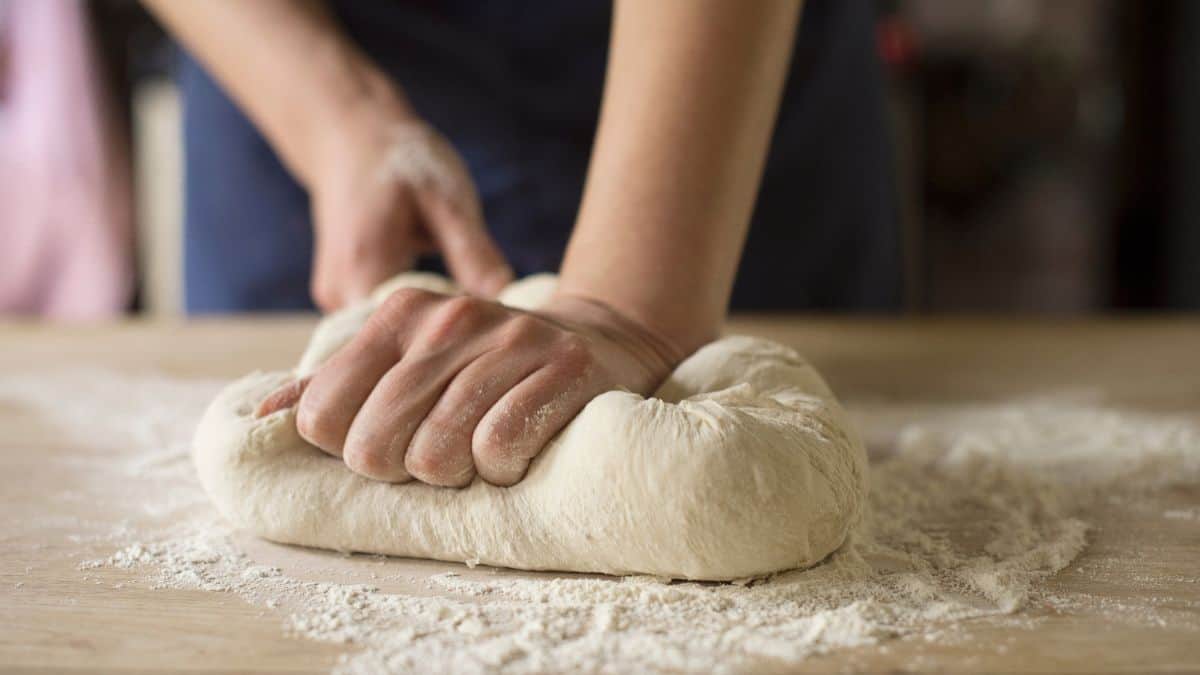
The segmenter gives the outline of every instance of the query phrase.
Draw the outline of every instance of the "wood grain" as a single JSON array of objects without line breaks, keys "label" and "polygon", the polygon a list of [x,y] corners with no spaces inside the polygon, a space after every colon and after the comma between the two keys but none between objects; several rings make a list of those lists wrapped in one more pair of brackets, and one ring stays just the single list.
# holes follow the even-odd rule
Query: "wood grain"
[{"label": "wood grain", "polygon": [[[80,557],[104,550],[103,542],[71,540],[80,523],[105,524],[124,517],[136,525],[139,515],[65,498],[91,479],[84,471],[45,470],[48,458],[68,459],[90,451],[88,444],[0,403],[0,669],[47,672],[84,671],[327,672],[344,647],[285,637],[280,618],[223,593],[154,589],[135,583],[139,572],[116,569],[79,570]],[[848,405],[885,400],[933,405],[994,400],[1052,392],[1089,391],[1128,408],[1200,415],[1200,321],[1163,318],[1054,321],[975,319],[905,321],[762,317],[737,317],[729,331],[764,335],[798,347],[819,367]],[[1163,510],[1200,505],[1200,488],[1160,495],[1134,509],[1113,506],[1087,515],[1098,527],[1085,554],[1047,584],[1047,592],[1087,596],[1086,607],[1066,611],[1037,601],[1014,617],[968,622],[952,645],[905,639],[813,658],[801,670],[981,670],[994,672],[1200,670],[1200,530],[1195,521],[1162,519]],[[63,328],[18,323],[0,324],[0,375],[92,368],[187,377],[229,378],[250,370],[290,367],[314,324],[305,316],[164,323],[129,323]],[[461,567],[424,561],[363,561],[246,540],[242,543],[251,557],[299,578],[319,579],[336,569],[338,582],[367,581],[376,564],[424,575]],[[29,525],[61,521],[61,526]]]}]

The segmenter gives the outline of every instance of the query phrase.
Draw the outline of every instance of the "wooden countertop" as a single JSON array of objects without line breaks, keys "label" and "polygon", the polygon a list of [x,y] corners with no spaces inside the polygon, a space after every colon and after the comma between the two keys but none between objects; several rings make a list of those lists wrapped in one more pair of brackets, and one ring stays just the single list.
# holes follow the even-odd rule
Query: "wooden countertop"
[{"label": "wooden countertop", "polygon": [[[68,459],[89,450],[85,439],[59,437],[31,423],[27,412],[0,404],[0,643],[0,669],[160,670],[326,672],[344,647],[285,637],[279,619],[226,594],[127,586],[130,570],[103,568],[80,573],[81,550],[97,551],[95,542],[45,537],[23,525],[35,514],[138,520],[138,513],[106,513],[96,506],[55,499],[59,487],[87,482],[84,470],[49,475],[43,458]],[[1163,318],[1083,320],[942,319],[900,320],[740,317],[731,322],[730,332],[761,334],[797,347],[816,364],[851,410],[857,403],[890,400],[936,405],[1080,390],[1102,392],[1106,401],[1130,407],[1200,417],[1200,320]],[[1047,582],[1051,590],[1086,592],[1107,610],[1065,610],[1033,606],[1020,611],[1037,621],[1035,630],[979,620],[964,628],[970,639],[948,645],[900,641],[836,652],[806,661],[804,670],[973,670],[996,671],[1200,670],[1200,529],[1194,520],[1171,520],[1115,509],[1088,515],[1098,526],[1088,548],[1071,566]],[[310,317],[209,320],[163,324],[133,322],[65,328],[0,322],[0,374],[33,373],[88,368],[185,377],[230,378],[252,370],[290,367],[314,324]],[[1112,607],[1126,612],[1170,608],[1170,622],[1114,622]],[[286,560],[315,554],[257,542],[246,543],[250,555]],[[1200,487],[1163,496],[1163,508],[1200,505]],[[450,567],[441,563],[409,563],[429,572]],[[1146,581],[1150,569],[1162,580]]]}]

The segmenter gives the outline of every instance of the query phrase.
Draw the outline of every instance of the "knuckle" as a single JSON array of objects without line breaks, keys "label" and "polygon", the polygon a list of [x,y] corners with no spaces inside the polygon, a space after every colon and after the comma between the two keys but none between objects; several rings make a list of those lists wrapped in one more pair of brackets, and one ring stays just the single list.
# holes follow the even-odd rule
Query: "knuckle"
[{"label": "knuckle", "polygon": [[472,452],[478,461],[490,464],[503,463],[518,454],[518,445],[525,432],[524,420],[519,418],[511,407],[506,406],[493,412],[488,423],[480,425],[472,440]]},{"label": "knuckle", "polygon": [[302,398],[296,414],[296,428],[302,438],[328,452],[335,452],[339,449],[342,440],[339,426],[337,421],[323,406]]},{"label": "knuckle", "polygon": [[516,483],[525,472],[530,462],[527,454],[520,444],[520,434],[514,434],[511,427],[505,428],[501,425],[476,438],[472,450],[475,461],[482,476],[489,482],[496,485],[507,486]]},{"label": "knuckle", "polygon": [[500,339],[501,347],[506,348],[513,348],[527,345],[541,334],[544,328],[541,321],[527,314],[518,314],[507,321]]},{"label": "knuckle", "polygon": [[442,435],[446,431],[439,425],[433,424],[427,419],[421,425],[409,444],[405,458],[406,469],[410,467],[416,470],[415,476],[436,475],[443,464],[439,458],[445,454],[450,446],[446,436]]},{"label": "knuckle", "polygon": [[409,449],[410,454],[442,453],[452,448],[457,437],[456,428],[451,422],[435,417],[432,413],[422,421],[419,428],[415,434]]},{"label": "knuckle", "polygon": [[415,312],[419,309],[432,302],[437,298],[438,294],[424,289],[409,287],[396,289],[380,305],[375,314],[389,318],[403,318]]},{"label": "knuckle", "polygon": [[343,460],[347,467],[356,473],[376,480],[395,481],[405,480],[409,476],[394,460],[386,448],[376,444],[360,442],[348,443],[343,455]]},{"label": "knuckle", "polygon": [[490,312],[490,307],[486,301],[470,296],[463,295],[449,298],[441,302],[426,328],[428,336],[434,341],[438,341],[462,335],[471,331],[477,327]]},{"label": "knuckle", "polygon": [[500,438],[495,429],[491,430],[473,443],[472,452],[475,460],[481,464],[492,465],[505,463],[513,454],[511,440]]},{"label": "knuckle", "polygon": [[405,321],[433,302],[437,294],[423,289],[411,288],[400,288],[391,293],[370,315],[360,332],[361,339],[371,342],[390,342]]},{"label": "knuckle", "polygon": [[409,474],[423,482],[434,485],[458,487],[469,483],[474,474],[473,465],[469,461],[464,464],[453,452],[430,450],[413,446],[405,456],[404,467]]},{"label": "knuckle", "polygon": [[595,363],[596,358],[587,340],[581,336],[574,334],[566,334],[560,338],[557,346],[554,352],[553,359],[556,368],[565,375],[582,376],[589,372]]},{"label": "knuckle", "polygon": [[370,315],[357,334],[352,338],[348,344],[353,346],[354,350],[369,350],[381,345],[392,344],[397,337],[397,329],[401,323],[398,316],[394,316],[389,313],[376,311]]},{"label": "knuckle", "polygon": [[414,449],[406,454],[404,464],[407,471],[415,477],[425,482],[429,482],[439,477],[443,470],[443,465],[437,453],[421,451]]}]

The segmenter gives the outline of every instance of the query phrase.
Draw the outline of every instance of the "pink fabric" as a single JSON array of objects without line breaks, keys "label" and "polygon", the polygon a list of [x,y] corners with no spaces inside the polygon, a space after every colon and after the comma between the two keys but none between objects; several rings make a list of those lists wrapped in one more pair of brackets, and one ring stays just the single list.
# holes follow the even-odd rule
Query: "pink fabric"
[{"label": "pink fabric", "polygon": [[109,122],[102,82],[90,40],[85,12],[80,0],[0,0],[0,101],[0,313],[36,314],[61,319],[92,319],[119,314],[127,306],[132,290],[132,238],[128,160]]}]

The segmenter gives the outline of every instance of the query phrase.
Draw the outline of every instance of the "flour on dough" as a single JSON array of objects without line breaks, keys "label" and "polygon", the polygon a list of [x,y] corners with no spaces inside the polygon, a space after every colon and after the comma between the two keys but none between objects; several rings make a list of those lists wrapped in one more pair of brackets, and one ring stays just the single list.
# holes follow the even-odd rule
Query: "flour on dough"
[{"label": "flour on dough", "polygon": [[[598,396],[542,451],[521,483],[505,489],[478,480],[463,490],[413,483],[394,485],[365,479],[299,437],[290,408],[258,420],[252,414],[259,401],[281,384],[313,370],[356,332],[375,306],[395,288],[414,285],[451,293],[455,288],[446,280],[428,275],[404,275],[380,288],[369,300],[323,319],[295,372],[253,373],[227,386],[210,405],[195,435],[194,457],[203,485],[225,518],[268,540],[331,549],[486,564],[523,569],[646,575],[724,581],[814,565],[840,546],[861,518],[867,491],[867,457],[844,412],[817,372],[790,348],[760,338],[728,337],[705,346],[680,364],[651,398],[614,390]],[[553,292],[553,277],[542,276],[512,284],[500,297],[504,304],[533,309]]]}]

